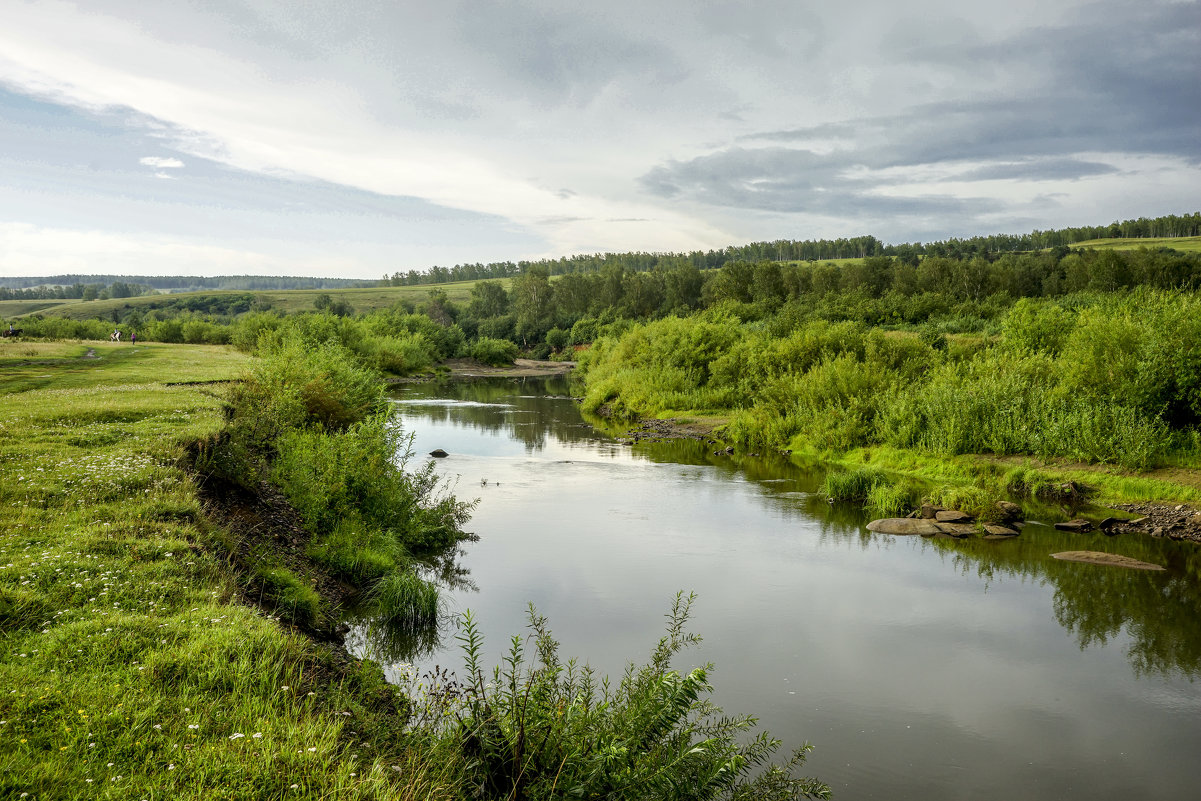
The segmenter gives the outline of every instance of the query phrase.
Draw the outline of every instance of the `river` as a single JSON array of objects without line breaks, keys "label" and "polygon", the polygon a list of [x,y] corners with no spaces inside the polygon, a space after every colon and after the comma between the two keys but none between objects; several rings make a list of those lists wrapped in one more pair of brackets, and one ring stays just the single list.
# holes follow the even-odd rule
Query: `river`
[{"label": "river", "polygon": [[[705,639],[678,667],[713,662],[714,699],[729,713],[753,713],[788,749],[808,739],[816,747],[803,771],[832,785],[836,799],[1193,799],[1201,796],[1201,591],[1201,548],[1158,540],[1067,534],[1036,524],[1011,541],[926,539],[869,533],[860,510],[827,504],[817,493],[820,477],[779,458],[730,457],[694,441],[622,445],[584,422],[564,380],[510,379],[407,386],[394,396],[400,422],[413,436],[414,459],[437,447],[450,453],[436,464],[460,498],[480,500],[468,527],[481,538],[467,545],[457,565],[466,575],[443,591],[449,617],[469,607],[478,618],[493,665],[513,634],[523,633],[529,602],[548,618],[563,653],[616,677],[630,660],[643,661],[663,631],[664,618],[677,591],[697,593],[691,629]],[[1168,566],[1159,574],[1052,560],[1053,551],[1107,550]],[[402,657],[422,669],[462,664],[450,630],[431,652]],[[415,668],[389,664],[393,679]]]}]

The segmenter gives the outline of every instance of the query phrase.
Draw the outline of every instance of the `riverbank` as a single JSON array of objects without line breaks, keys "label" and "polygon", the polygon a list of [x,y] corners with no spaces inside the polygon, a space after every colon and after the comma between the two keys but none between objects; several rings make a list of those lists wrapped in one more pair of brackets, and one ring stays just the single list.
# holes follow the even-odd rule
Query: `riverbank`
[{"label": "riverbank", "polygon": [[460,379],[495,378],[548,377],[568,375],[575,367],[577,362],[571,361],[539,360],[518,358],[511,365],[495,366],[482,363],[473,359],[457,358],[440,362],[434,371],[403,377],[394,377],[386,380],[391,384],[402,384],[435,379],[441,377]]},{"label": "riverbank", "polygon": [[[888,473],[899,480],[911,479],[930,487],[978,487],[997,495],[990,500],[1023,500],[1002,488],[1002,479],[1015,468],[1024,469],[1044,483],[1079,487],[1088,500],[1085,514],[1099,522],[1113,510],[1125,511],[1130,519],[1122,519],[1110,529],[1113,534],[1134,534],[1201,543],[1201,505],[1198,501],[1201,471],[1175,467],[1138,473],[1110,467],[984,455],[946,457],[879,448],[854,450],[845,454],[781,451],[781,455],[802,464],[827,470],[873,467]],[[697,440],[712,446],[714,455],[734,456],[741,451],[721,439],[721,429],[727,419],[715,416],[646,418],[630,424],[609,427],[620,442],[628,445],[684,439]],[[605,409],[601,408],[596,413],[605,423]],[[1063,509],[1064,518],[1071,516]]]},{"label": "riverbank", "polygon": [[[334,642],[315,639],[261,606],[253,585],[231,567],[234,531],[223,526],[185,468],[185,444],[211,436],[223,426],[223,388],[166,385],[163,378],[203,381],[231,378],[248,360],[229,348],[157,345],[131,347],[89,342],[96,358],[83,361],[84,350],[67,344],[30,366],[6,366],[0,385],[5,394],[0,414],[0,671],[0,766],[0,796],[10,798],[114,797],[183,799],[304,797],[394,799],[456,796],[451,766],[426,760],[420,748],[399,733],[409,702],[373,664],[352,659]],[[281,552],[295,547],[271,521],[247,518],[260,539],[279,542]]]}]

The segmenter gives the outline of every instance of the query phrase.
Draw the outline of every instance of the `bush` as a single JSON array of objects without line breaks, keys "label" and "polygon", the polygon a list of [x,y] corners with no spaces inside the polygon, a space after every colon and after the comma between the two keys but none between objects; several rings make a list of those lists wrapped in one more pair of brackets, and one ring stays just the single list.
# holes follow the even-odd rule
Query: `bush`
[{"label": "bush", "polygon": [[482,363],[497,366],[512,364],[518,356],[519,350],[516,344],[510,341],[488,337],[481,337],[471,346],[470,353],[471,357]]},{"label": "bush", "polygon": [[465,773],[473,797],[537,799],[564,798],[717,798],[748,799],[829,798],[829,788],[817,780],[792,776],[811,747],[803,745],[784,766],[773,765],[751,777],[778,750],[779,742],[765,733],[749,737],[757,721],[751,717],[726,717],[708,700],[710,664],[681,675],[669,667],[674,656],[700,639],[685,630],[692,598],[677,597],[666,633],[643,666],[630,666],[616,686],[596,679],[591,669],[563,662],[545,620],[531,606],[530,621],[537,656],[529,665],[521,637],[514,637],[503,663],[486,679],[479,664],[483,643],[471,613],[463,617],[459,639],[464,650],[468,685],[461,694],[442,693],[459,724],[452,732],[466,758]]}]

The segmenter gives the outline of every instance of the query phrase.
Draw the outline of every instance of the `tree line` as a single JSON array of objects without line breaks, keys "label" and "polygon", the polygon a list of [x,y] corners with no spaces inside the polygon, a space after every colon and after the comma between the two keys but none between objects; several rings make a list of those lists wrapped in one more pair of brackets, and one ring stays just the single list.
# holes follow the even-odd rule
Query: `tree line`
[{"label": "tree line", "polygon": [[398,271],[381,279],[383,285],[406,286],[513,277],[535,268],[544,269],[550,275],[599,272],[618,267],[627,272],[648,272],[686,262],[699,269],[717,269],[732,261],[816,261],[861,258],[884,255],[913,262],[922,256],[942,256],[958,258],[1040,250],[1104,238],[1201,237],[1201,212],[1189,214],[1116,221],[1106,225],[1040,230],[1018,235],[1004,234],[949,239],[925,243],[885,244],[873,236],[812,240],[780,240],[729,246],[723,249],[680,253],[659,253],[637,252],[588,254],[532,261],[457,264],[451,267],[434,266],[425,270]]}]

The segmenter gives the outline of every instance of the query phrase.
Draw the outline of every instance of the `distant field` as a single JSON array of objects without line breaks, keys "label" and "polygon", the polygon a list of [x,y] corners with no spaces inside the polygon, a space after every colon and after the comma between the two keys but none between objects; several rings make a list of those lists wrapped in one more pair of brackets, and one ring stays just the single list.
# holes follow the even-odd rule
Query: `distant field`
[{"label": "distant field", "polygon": [[[154,308],[168,301],[217,296],[238,296],[251,295],[257,300],[269,305],[270,309],[290,313],[314,309],[314,301],[324,293],[336,301],[345,300],[357,312],[367,312],[388,307],[402,300],[420,302],[426,299],[431,290],[442,290],[455,303],[469,303],[471,290],[476,281],[433,285],[339,289],[271,290],[259,291],[228,290],[196,292],[89,301],[0,301],[0,317],[7,319],[38,313],[75,319],[108,318],[114,309]],[[496,279],[507,285],[511,279]]]},{"label": "distant field", "polygon": [[1131,250],[1144,247],[1148,248],[1165,247],[1187,252],[1201,252],[1201,236],[1193,237],[1135,238],[1111,238],[1090,240],[1077,243],[1070,246],[1075,249],[1083,249],[1087,248],[1096,249]]}]

